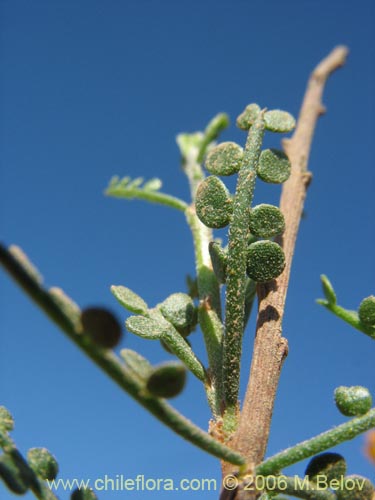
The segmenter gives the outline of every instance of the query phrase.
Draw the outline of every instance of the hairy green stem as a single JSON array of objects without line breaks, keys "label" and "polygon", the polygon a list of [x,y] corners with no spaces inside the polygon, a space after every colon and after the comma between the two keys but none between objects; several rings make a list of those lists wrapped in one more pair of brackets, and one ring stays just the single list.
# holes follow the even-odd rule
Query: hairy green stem
[{"label": "hairy green stem", "polygon": [[261,113],[250,130],[244,153],[244,158],[239,174],[236,191],[233,202],[233,213],[229,233],[227,270],[226,307],[223,370],[224,393],[228,423],[234,419],[237,411],[240,371],[240,365],[244,324],[245,289],[246,285],[246,258],[247,242],[249,234],[249,216],[256,177],[256,169],[259,159],[265,127],[263,113]]},{"label": "hairy green stem", "polygon": [[108,187],[104,193],[113,197],[121,198],[134,199],[139,199],[168,206],[184,212],[188,206],[186,202],[176,197],[166,194],[154,191],[149,191],[135,188],[129,189],[120,185],[114,185]]},{"label": "hairy green stem", "polygon": [[91,341],[88,337],[77,330],[75,318],[70,318],[65,311],[61,309],[48,292],[41,285],[13,256],[4,246],[0,244],[0,262],[8,272],[37,304],[67,335],[77,346],[81,349],[109,376],[124,390],[157,418],[179,435],[209,453],[219,458],[234,464],[240,465],[244,463],[244,458],[233,450],[217,441],[183,416],[162,399],[145,396],[143,385],[135,375],[131,373],[113,352],[99,347]]},{"label": "hairy green stem", "polygon": [[366,335],[375,340],[375,328],[368,326],[368,327],[361,322],[358,317],[358,313],[355,311],[348,310],[336,304],[330,303],[324,300],[319,299],[317,302],[325,307],[335,315]]},{"label": "hairy green stem", "polygon": [[357,417],[334,428],[310,439],[302,442],[279,453],[261,463],[256,469],[257,474],[264,475],[274,474],[279,472],[284,468],[329,449],[343,442],[353,439],[358,435],[374,427],[375,427],[375,407],[362,416]]},{"label": "hairy green stem", "polygon": [[20,477],[25,486],[29,488],[39,500],[58,500],[51,490],[42,479],[40,479],[29,465],[27,461],[18,450],[15,444],[8,434],[7,432],[0,431],[0,446],[3,450],[5,455],[11,460],[12,466],[11,470],[2,471],[0,466],[0,477],[6,473],[17,485],[17,476],[21,476]]},{"label": "hairy green stem", "polygon": [[215,417],[219,416],[223,398],[221,377],[223,328],[221,320],[221,307],[219,283],[212,269],[211,259],[209,253],[209,244],[213,239],[213,231],[201,223],[196,214],[194,204],[198,186],[205,177],[201,164],[207,147],[228,123],[219,115],[214,118],[207,127],[202,142],[201,147],[191,146],[184,158],[184,170],[189,182],[191,195],[193,204],[186,209],[185,213],[187,222],[191,230],[193,237],[200,308],[199,321],[205,343],[208,356],[210,379],[206,385],[207,397],[212,411]]}]

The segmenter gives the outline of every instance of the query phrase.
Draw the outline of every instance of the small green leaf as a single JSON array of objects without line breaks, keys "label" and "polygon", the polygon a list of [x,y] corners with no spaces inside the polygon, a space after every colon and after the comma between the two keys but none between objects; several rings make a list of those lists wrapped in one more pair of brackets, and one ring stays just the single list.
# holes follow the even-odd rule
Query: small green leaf
[{"label": "small green leaf", "polygon": [[101,347],[109,349],[115,347],[120,342],[122,335],[121,325],[113,313],[106,309],[101,307],[91,307],[82,310],[81,317],[81,323],[84,331],[91,339],[94,342]]},{"label": "small green leaf", "polygon": [[0,406],[0,431],[7,432],[9,432],[13,430],[14,426],[14,420],[11,414],[6,407],[2,406]]},{"label": "small green leaf", "polygon": [[273,132],[286,133],[292,131],[295,127],[296,123],[294,117],[289,113],[285,111],[277,110],[270,110],[265,113],[264,117],[266,129]]},{"label": "small green leaf", "polygon": [[31,448],[27,454],[27,460],[31,468],[35,473],[39,477],[44,480],[51,480],[55,479],[58,473],[58,464],[54,456],[45,448]]},{"label": "small green leaf", "polygon": [[281,274],[285,266],[285,256],[283,250],[277,243],[270,241],[258,241],[250,245],[248,249],[247,262],[247,273],[250,278],[257,282],[262,282],[260,283],[271,281]]},{"label": "small green leaf", "polygon": [[236,123],[237,127],[241,129],[242,130],[248,130],[252,126],[255,121],[261,110],[261,109],[258,104],[253,103],[247,106],[246,107],[244,111],[237,117]]},{"label": "small green leaf", "polygon": [[120,355],[126,364],[127,368],[142,379],[146,380],[150,374],[152,367],[148,360],[135,351],[130,349],[123,349],[120,351]]},{"label": "small green leaf", "polygon": [[202,223],[211,228],[222,228],[228,225],[230,221],[232,210],[232,200],[228,191],[223,182],[217,176],[209,176],[199,184],[196,195],[196,212],[198,217]]},{"label": "small green leaf", "polygon": [[305,476],[308,476],[309,481],[315,483],[319,476],[324,476],[326,482],[330,482],[332,480],[337,479],[341,480],[346,474],[347,467],[345,459],[340,455],[336,453],[327,452],[318,455],[311,459],[307,466],[305,473]]},{"label": "small green leaf", "polygon": [[259,178],[265,182],[278,184],[285,182],[289,178],[291,170],[291,165],[289,160],[285,153],[276,149],[266,149],[261,152],[259,163],[257,167],[257,174]]},{"label": "small green leaf", "polygon": [[239,145],[233,142],[224,142],[211,149],[207,156],[205,164],[206,169],[212,174],[227,176],[231,175],[239,171],[241,167],[243,159],[243,148]]},{"label": "small green leaf", "polygon": [[252,208],[250,212],[249,227],[252,234],[257,237],[264,238],[270,238],[283,233],[285,229],[285,219],[280,209],[275,206],[267,204],[261,204]]},{"label": "small green leaf", "polygon": [[362,300],[358,310],[358,315],[360,320],[365,326],[369,326],[371,327],[375,326],[375,296],[372,295]]},{"label": "small green leaf", "polygon": [[144,179],[145,178],[139,177],[132,180],[127,184],[127,188],[130,189],[135,189],[137,188],[143,183]]},{"label": "small green leaf", "polygon": [[370,480],[362,476],[356,475],[348,475],[344,480],[344,485],[343,489],[337,491],[337,500],[372,500],[374,497],[374,487]]},{"label": "small green leaf", "polygon": [[123,286],[119,286],[111,285],[111,291],[120,304],[124,307],[131,312],[138,314],[144,314],[148,311],[148,306],[146,302],[138,295],[134,292],[128,288]]},{"label": "small green leaf", "polygon": [[349,387],[341,386],[335,389],[334,394],[335,402],[337,407],[342,414],[346,416],[358,416],[363,415],[371,409],[372,403],[372,398],[368,389],[361,386],[353,386]]},{"label": "small green leaf", "polygon": [[190,296],[184,293],[174,293],[167,298],[160,306],[160,310],[164,317],[178,330],[181,335],[186,336],[194,329],[197,323],[197,312],[193,301]]},{"label": "small green leaf", "polygon": [[147,389],[154,397],[168,398],[172,398],[178,395],[183,390],[186,380],[186,370],[183,365],[177,362],[167,362],[155,367],[146,384]]},{"label": "small green leaf", "polygon": [[217,279],[219,283],[224,284],[226,280],[227,262],[227,252],[221,247],[219,243],[215,242],[209,242],[209,251],[214,272]]},{"label": "small green leaf", "polygon": [[337,299],[336,294],[333,287],[331,283],[326,275],[320,275],[323,292],[327,301],[329,305],[334,305],[337,303]]},{"label": "small green leaf", "polygon": [[162,181],[158,178],[153,178],[144,183],[143,188],[146,191],[155,191],[159,190],[162,186]]},{"label": "small green leaf", "polygon": [[159,322],[154,319],[148,318],[144,316],[130,316],[126,321],[126,327],[130,332],[135,334],[143,338],[155,340],[161,338],[166,329],[166,327]]}]

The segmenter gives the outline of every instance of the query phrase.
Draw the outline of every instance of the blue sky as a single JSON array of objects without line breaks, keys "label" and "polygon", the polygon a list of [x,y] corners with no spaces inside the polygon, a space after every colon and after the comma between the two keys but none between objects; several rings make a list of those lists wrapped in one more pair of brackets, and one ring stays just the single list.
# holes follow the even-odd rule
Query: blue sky
[{"label": "blue sky", "polygon": [[[82,306],[99,304],[111,307],[123,321],[127,316],[108,291],[111,284],[124,284],[143,296],[149,304],[156,304],[173,292],[185,291],[185,275],[194,271],[191,237],[182,215],[167,208],[108,198],[102,194],[112,174],[162,178],[164,191],[188,200],[188,187],[180,166],[175,137],[179,132],[200,130],[220,110],[230,114],[232,125],[221,138],[243,142],[246,137],[232,124],[247,103],[286,109],[297,116],[309,72],[337,43],[350,46],[349,63],[329,80],[324,99],[328,112],[319,122],[309,163],[314,177],[309,192],[295,256],[284,324],[291,351],[283,369],[267,455],[345,421],[332,404],[333,389],[340,385],[366,385],[375,396],[373,369],[375,342],[331,316],[313,301],[321,296],[319,274],[326,273],[334,283],[341,304],[355,310],[362,298],[374,292],[374,230],[371,217],[374,212],[374,41],[375,8],[370,1],[215,1],[192,2],[110,1],[1,0],[0,5],[1,40],[0,135],[0,217],[2,242],[19,244],[40,269],[48,286],[60,286]],[[121,474],[132,479],[141,473],[150,478],[219,478],[218,462],[169,432],[114,385],[62,335],[2,272],[1,276],[0,401],[12,411],[17,422],[13,436],[23,453],[32,446],[47,446],[58,458],[62,478],[93,478]],[[209,414],[201,387],[190,376],[186,391],[174,404],[201,427],[206,429]],[[337,448],[347,457],[350,473],[360,473],[374,479],[374,469],[362,455],[363,437]],[[138,350],[156,363],[168,357],[159,346],[127,334],[122,346]],[[131,492],[133,499],[200,498],[201,492],[153,492]],[[280,190],[258,183],[255,202],[276,202]],[[246,335],[243,388],[248,371],[253,323]],[[106,491],[99,498],[118,499],[131,493]],[[193,334],[193,345],[203,357],[199,333]],[[280,137],[269,135],[266,143],[278,147]],[[304,466],[299,464],[288,472],[303,474]],[[217,498],[218,492],[204,492],[205,499]],[[12,498],[0,485],[0,498]]]}]

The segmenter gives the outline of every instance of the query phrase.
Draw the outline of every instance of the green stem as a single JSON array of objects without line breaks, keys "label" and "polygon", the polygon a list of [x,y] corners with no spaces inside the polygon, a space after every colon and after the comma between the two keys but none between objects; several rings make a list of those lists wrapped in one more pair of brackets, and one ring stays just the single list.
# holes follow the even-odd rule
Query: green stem
[{"label": "green stem", "polygon": [[31,468],[26,460],[18,450],[15,444],[8,434],[5,432],[0,431],[0,446],[3,450],[4,454],[8,456],[12,464],[12,468],[2,472],[0,475],[4,474],[8,474],[9,479],[16,484],[18,483],[17,476],[21,479],[23,487],[28,487],[39,500],[58,500],[44,481],[39,478]]},{"label": "green stem", "polygon": [[276,474],[284,468],[336,446],[345,441],[351,440],[360,434],[374,427],[375,427],[375,407],[362,416],[357,417],[334,428],[310,439],[300,443],[277,454],[261,463],[256,469],[257,474],[264,475]]},{"label": "green stem", "polygon": [[109,195],[113,197],[121,198],[134,199],[139,199],[168,206],[184,212],[188,206],[186,202],[176,197],[166,194],[158,192],[148,191],[140,189],[133,188],[129,189],[120,185],[114,185],[106,188],[105,194]]},{"label": "green stem", "polygon": [[191,146],[184,159],[184,170],[189,182],[191,196],[193,204],[186,209],[185,213],[187,222],[191,230],[194,244],[198,291],[200,302],[200,309],[199,322],[204,338],[209,363],[210,379],[206,387],[207,398],[215,418],[220,415],[223,397],[221,376],[223,328],[221,318],[220,286],[212,269],[211,259],[209,253],[209,243],[214,240],[212,230],[201,223],[196,214],[194,205],[197,189],[200,183],[205,177],[201,164],[208,145],[212,142],[227,124],[227,115],[217,115],[207,127],[200,148]]},{"label": "green stem", "polygon": [[335,315],[349,324],[358,330],[375,340],[375,327],[368,327],[361,322],[358,317],[358,313],[355,311],[348,310],[336,304],[330,303],[327,301],[320,299],[317,302],[325,307]]},{"label": "green stem", "polygon": [[65,310],[61,309],[51,295],[42,286],[4,246],[0,243],[0,262],[8,272],[37,304],[66,334],[78,347],[82,350],[110,377],[124,390],[163,423],[185,439],[214,456],[233,464],[239,465],[244,463],[244,458],[238,453],[217,441],[179,413],[164,400],[145,396],[143,392],[143,385],[135,375],[123,365],[118,357],[111,351],[99,347],[88,338],[77,330],[76,318],[70,318]]},{"label": "green stem", "polygon": [[249,231],[249,215],[256,178],[256,169],[259,159],[265,127],[262,112],[250,130],[245,149],[243,163],[239,173],[236,191],[233,202],[233,213],[229,233],[227,269],[226,308],[223,368],[224,391],[227,417],[231,422],[235,418],[237,410],[240,373],[240,365],[244,324],[244,312],[246,277],[246,254]]}]

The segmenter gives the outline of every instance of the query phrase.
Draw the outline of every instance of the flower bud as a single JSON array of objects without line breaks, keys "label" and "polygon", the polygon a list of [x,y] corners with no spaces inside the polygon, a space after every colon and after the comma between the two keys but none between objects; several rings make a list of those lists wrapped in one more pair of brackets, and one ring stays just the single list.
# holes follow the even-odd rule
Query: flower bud
[{"label": "flower bud", "polygon": [[222,228],[228,225],[230,221],[232,210],[232,200],[228,191],[223,182],[217,176],[209,176],[199,184],[196,195],[196,212],[198,217],[202,223],[211,228]]},{"label": "flower bud", "polygon": [[260,283],[267,282],[272,280],[281,274],[285,266],[285,256],[283,250],[277,243],[270,241],[258,241],[250,245],[248,249],[247,260],[247,273],[249,277],[255,281]]},{"label": "flower bud", "polygon": [[353,386],[349,387],[341,386],[335,389],[334,394],[335,402],[338,409],[344,416],[358,416],[363,415],[371,409],[372,403],[372,398],[368,389],[361,386]]}]

